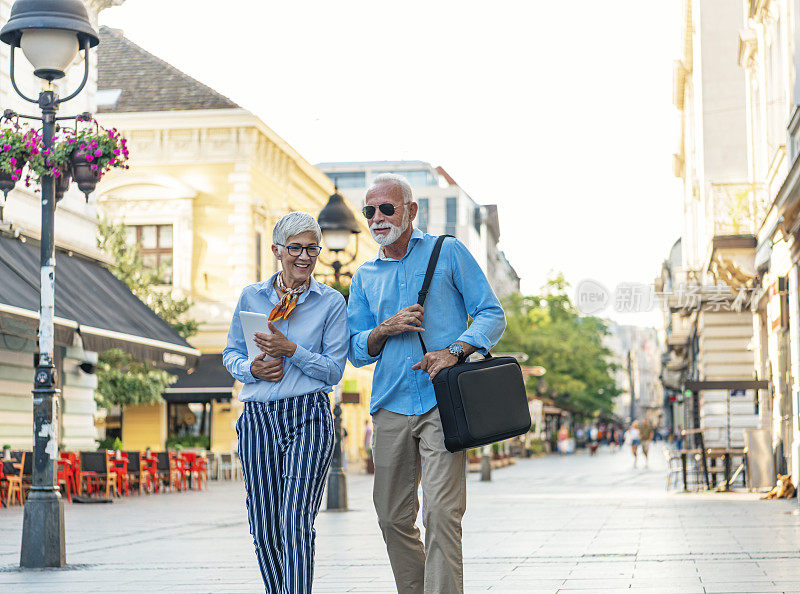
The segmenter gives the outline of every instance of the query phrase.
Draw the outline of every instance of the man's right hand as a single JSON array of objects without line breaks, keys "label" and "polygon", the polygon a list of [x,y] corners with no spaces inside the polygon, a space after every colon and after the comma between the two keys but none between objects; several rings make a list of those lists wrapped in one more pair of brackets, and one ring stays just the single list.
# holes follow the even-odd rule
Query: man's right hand
[{"label": "man's right hand", "polygon": [[266,361],[264,359],[268,354],[262,353],[255,358],[251,364],[250,370],[253,376],[262,380],[275,383],[281,380],[284,374],[282,357]]},{"label": "man's right hand", "polygon": [[370,334],[368,338],[368,352],[370,356],[375,357],[380,353],[389,337],[400,334],[407,331],[416,332],[424,332],[422,326],[424,311],[423,307],[418,304],[414,304],[401,310],[396,314],[379,324]]},{"label": "man's right hand", "polygon": [[424,309],[420,304],[415,304],[401,310],[393,316],[382,322],[378,327],[381,334],[386,337],[400,334],[407,331],[418,332],[423,332],[422,324],[423,322]]}]

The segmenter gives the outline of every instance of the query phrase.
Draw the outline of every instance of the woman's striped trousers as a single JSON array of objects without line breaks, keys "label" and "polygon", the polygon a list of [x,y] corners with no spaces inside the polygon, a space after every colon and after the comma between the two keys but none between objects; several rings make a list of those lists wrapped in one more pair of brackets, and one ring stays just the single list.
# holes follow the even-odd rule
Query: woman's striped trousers
[{"label": "woman's striped trousers", "polygon": [[312,585],[315,531],[313,525],[320,505],[333,450],[334,439],[333,422],[327,394],[321,392],[267,402],[246,402],[236,426],[246,494],[246,504],[251,532],[266,592],[273,594],[295,594],[310,593]]}]

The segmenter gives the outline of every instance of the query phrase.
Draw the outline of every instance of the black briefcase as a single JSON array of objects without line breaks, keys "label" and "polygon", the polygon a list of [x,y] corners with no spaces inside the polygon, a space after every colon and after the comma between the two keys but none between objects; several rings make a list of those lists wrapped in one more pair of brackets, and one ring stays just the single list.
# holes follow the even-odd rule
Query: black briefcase
[{"label": "black briefcase", "polygon": [[[453,452],[485,445],[524,434],[531,429],[531,421],[524,381],[519,364],[514,358],[487,355],[483,360],[459,364],[438,371],[433,383],[444,434],[444,443],[447,450]],[[418,302],[422,306],[425,300],[445,235],[438,238],[432,253]],[[423,352],[427,352],[422,337],[418,334]]]}]

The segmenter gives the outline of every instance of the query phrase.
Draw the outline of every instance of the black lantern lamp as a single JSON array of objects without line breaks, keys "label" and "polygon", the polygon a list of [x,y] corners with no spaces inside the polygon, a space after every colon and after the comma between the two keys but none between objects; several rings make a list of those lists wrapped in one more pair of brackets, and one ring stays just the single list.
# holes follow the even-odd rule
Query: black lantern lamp
[{"label": "black lantern lamp", "polygon": [[[335,282],[338,289],[342,267],[351,263],[356,259],[358,245],[357,240],[360,229],[356,220],[336,187],[334,194],[330,196],[327,203],[318,216],[318,220],[323,236],[323,241],[328,250],[335,253],[336,259],[331,265],[333,269]],[[327,510],[344,511],[348,509],[346,479],[343,468],[342,432],[341,384],[335,388],[334,417],[334,431],[336,438],[327,488]],[[352,235],[356,235],[356,246],[350,259],[343,264],[339,259],[339,253],[346,249]],[[349,272],[344,275],[350,276]]]},{"label": "black lantern lamp", "polygon": [[[34,379],[32,486],[24,508],[20,566],[30,568],[62,567],[66,564],[63,502],[57,481],[58,407],[54,360],[54,281],[55,271],[54,232],[56,185],[53,175],[43,175],[41,181],[42,216],[40,258],[41,276],[39,320],[39,357]],[[56,117],[59,105],[77,96],[85,86],[89,72],[89,48],[99,45],[99,35],[90,22],[83,0],[16,0],[12,7],[9,19],[0,31],[0,41],[10,46],[10,75],[13,88],[26,101],[39,105],[42,116],[18,116],[42,121],[43,149],[51,149],[57,121],[75,117]],[[29,98],[20,91],[15,80],[14,60],[17,46],[33,66],[35,76],[49,82],[62,78],[80,50],[84,51],[84,74],[78,89],[62,100],[51,88],[40,92],[38,99]]]},{"label": "black lantern lamp", "polygon": [[[351,263],[356,259],[358,245],[357,240],[360,229],[356,220],[351,211],[347,206],[344,199],[338,192],[337,187],[334,194],[330,196],[327,203],[318,216],[318,222],[322,231],[325,247],[336,254],[337,258],[331,265],[334,271],[335,283],[339,282],[342,267]],[[352,235],[356,235],[356,245],[351,258],[344,263],[339,260],[338,253],[346,249]]]},{"label": "black lantern lamp", "polygon": [[[85,51],[99,44],[99,37],[91,23],[82,0],[17,0],[13,5],[9,19],[0,32],[0,41],[11,46],[12,83],[14,79],[13,65],[15,48],[20,46],[27,60],[34,66],[34,75],[50,82],[64,77],[67,70],[81,48]],[[87,62],[86,73],[88,74],[88,55],[83,56]],[[76,94],[84,87],[84,81]]]}]

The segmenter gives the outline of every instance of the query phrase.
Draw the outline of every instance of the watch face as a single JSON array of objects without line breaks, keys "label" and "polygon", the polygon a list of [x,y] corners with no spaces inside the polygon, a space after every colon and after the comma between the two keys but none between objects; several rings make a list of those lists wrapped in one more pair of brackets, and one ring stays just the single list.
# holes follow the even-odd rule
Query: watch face
[{"label": "watch face", "polygon": [[459,355],[463,352],[463,348],[462,345],[456,343],[449,346],[449,352],[454,355],[458,356]]}]

